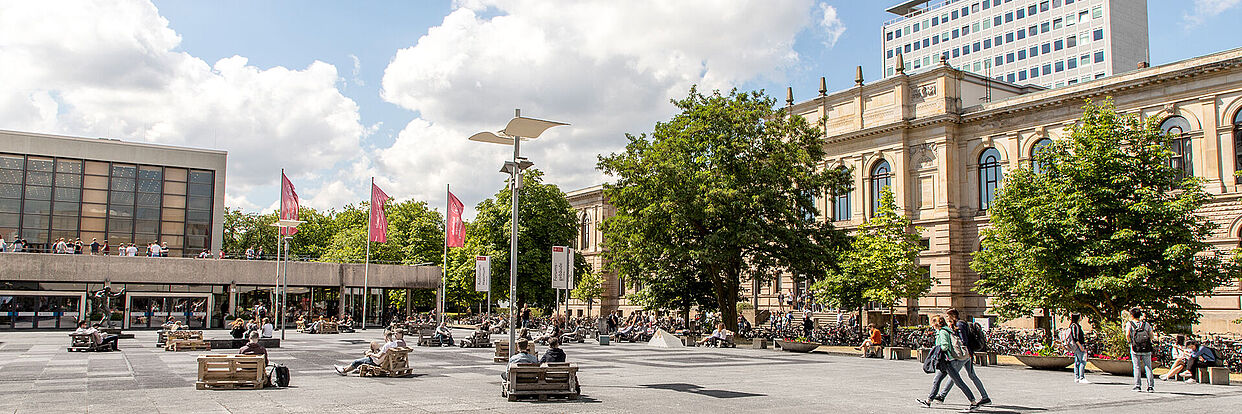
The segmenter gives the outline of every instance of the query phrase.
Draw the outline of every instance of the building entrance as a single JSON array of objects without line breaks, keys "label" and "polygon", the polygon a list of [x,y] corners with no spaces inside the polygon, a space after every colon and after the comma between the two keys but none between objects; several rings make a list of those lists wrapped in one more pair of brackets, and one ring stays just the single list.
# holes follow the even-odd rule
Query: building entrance
[{"label": "building entrance", "polygon": [[0,291],[0,330],[9,329],[76,329],[76,324],[85,311],[86,293],[82,292],[26,291]]}]

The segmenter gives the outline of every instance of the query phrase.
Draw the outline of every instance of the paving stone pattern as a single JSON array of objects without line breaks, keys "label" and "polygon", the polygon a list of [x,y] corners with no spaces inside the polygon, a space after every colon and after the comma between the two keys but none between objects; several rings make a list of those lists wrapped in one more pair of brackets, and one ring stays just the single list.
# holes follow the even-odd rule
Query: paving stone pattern
[{"label": "paving stone pattern", "polygon": [[[215,391],[195,390],[197,355],[229,350],[166,352],[154,346],[155,332],[138,331],[135,340],[121,340],[122,352],[100,353],[67,352],[68,337],[62,332],[0,332],[0,413],[114,412],[119,413],[442,412],[706,412],[857,413],[958,412],[967,407],[959,390],[950,395],[947,404],[921,410],[914,400],[927,394],[931,379],[915,361],[890,361],[821,354],[794,354],[776,350],[688,348],[667,349],[627,343],[600,346],[590,341],[564,347],[571,361],[581,366],[582,400],[508,403],[499,393],[501,365],[492,363],[493,349],[415,348],[410,357],[416,375],[408,378],[340,378],[330,367],[356,359],[380,330],[336,335],[306,335],[290,331],[281,348],[270,350],[271,360],[291,368],[292,387],[281,389]],[[1132,393],[1129,378],[1091,374],[1092,385],[1073,384],[1071,372],[1049,372],[1009,367],[978,367],[995,404],[978,412],[1112,412],[1165,411],[1206,413],[1223,412],[1236,413],[1242,405],[1242,386],[1216,386],[1157,382],[1157,394]],[[210,331],[207,337],[225,337],[224,331]]]}]

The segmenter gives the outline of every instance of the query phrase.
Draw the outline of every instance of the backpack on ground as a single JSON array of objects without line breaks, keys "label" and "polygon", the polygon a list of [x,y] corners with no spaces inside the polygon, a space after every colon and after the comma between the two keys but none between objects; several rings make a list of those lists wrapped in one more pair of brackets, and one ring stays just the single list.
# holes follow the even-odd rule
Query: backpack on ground
[{"label": "backpack on ground", "polygon": [[985,352],[988,350],[987,337],[981,325],[977,322],[971,322],[967,324],[969,332],[968,336],[970,340],[968,344],[968,347],[971,352]]},{"label": "backpack on ground", "polygon": [[1141,322],[1138,324],[1131,323],[1132,328],[1130,345],[1133,351],[1137,353],[1149,353],[1153,352],[1151,327],[1145,322]]},{"label": "backpack on ground", "polygon": [[271,378],[272,385],[280,387],[288,387],[290,382],[290,371],[284,364],[277,364],[273,366],[273,371]]}]

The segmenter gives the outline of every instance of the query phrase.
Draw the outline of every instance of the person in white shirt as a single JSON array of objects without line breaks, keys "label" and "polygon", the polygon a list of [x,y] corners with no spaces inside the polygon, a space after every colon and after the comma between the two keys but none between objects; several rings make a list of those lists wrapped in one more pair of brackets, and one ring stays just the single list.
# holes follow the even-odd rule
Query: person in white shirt
[{"label": "person in white shirt", "polygon": [[138,253],[138,249],[135,244],[130,244],[127,250],[128,256],[135,257],[136,257],[137,253]]},{"label": "person in white shirt", "polygon": [[264,318],[260,334],[261,338],[272,338],[274,334],[274,327],[272,323],[270,318]]},{"label": "person in white shirt", "polygon": [[151,242],[147,248],[148,252],[147,257],[159,257],[160,248],[158,244]]},{"label": "person in white shirt", "polygon": [[103,347],[110,345],[113,350],[119,350],[118,342],[119,336],[115,335],[109,335],[105,336],[97,329],[99,325],[90,326],[88,321],[84,320],[78,323],[78,327],[73,334],[88,334],[93,336],[98,346]]},{"label": "person in white shirt", "polygon": [[7,250],[7,245],[3,236],[0,236],[0,252],[6,252]]}]

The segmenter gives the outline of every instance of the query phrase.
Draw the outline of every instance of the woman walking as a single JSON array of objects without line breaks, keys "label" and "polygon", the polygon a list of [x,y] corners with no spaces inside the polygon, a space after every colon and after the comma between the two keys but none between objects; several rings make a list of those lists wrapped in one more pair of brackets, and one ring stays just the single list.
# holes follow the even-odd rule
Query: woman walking
[{"label": "woman walking", "polygon": [[977,406],[974,394],[963,381],[960,376],[960,371],[971,356],[962,342],[946,325],[943,315],[933,315],[930,319],[931,325],[936,331],[935,346],[939,347],[941,353],[948,360],[948,364],[937,364],[937,372],[930,392],[926,400],[918,399],[919,403],[925,407],[930,407],[933,400],[943,402],[944,400],[937,397],[943,380],[947,375],[955,385],[961,389],[970,402],[970,409],[974,410]]}]

